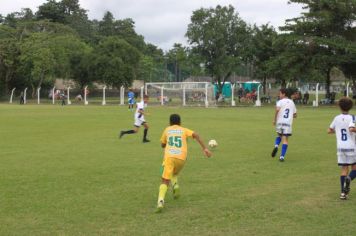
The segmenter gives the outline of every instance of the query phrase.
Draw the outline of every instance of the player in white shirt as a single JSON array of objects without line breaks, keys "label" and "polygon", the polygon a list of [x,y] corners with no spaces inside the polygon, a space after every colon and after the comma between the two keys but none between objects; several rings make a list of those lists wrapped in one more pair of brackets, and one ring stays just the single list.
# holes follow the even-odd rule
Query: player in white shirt
[{"label": "player in white shirt", "polygon": [[[342,114],[336,116],[333,120],[328,130],[328,133],[331,134],[335,133],[337,142],[337,152],[338,164],[341,168],[340,180],[341,190],[340,199],[345,200],[347,199],[350,189],[350,185],[351,181],[356,177],[356,136],[354,132],[356,132],[355,123],[355,116],[349,114],[349,110],[352,108],[353,104],[352,99],[344,97],[339,100],[339,106],[341,110]],[[352,170],[348,177],[349,166],[352,166]]]},{"label": "player in white shirt", "polygon": [[144,95],[143,100],[140,102],[136,103],[137,108],[134,116],[135,121],[134,122],[134,128],[133,130],[121,131],[119,137],[120,138],[122,138],[123,135],[128,134],[133,134],[138,132],[139,128],[141,125],[145,127],[144,131],[143,142],[145,143],[151,141],[147,139],[147,135],[149,127],[146,121],[145,122],[144,113],[145,105],[146,105],[149,99],[150,98],[146,95]]},{"label": "player in white shirt", "polygon": [[279,159],[281,162],[285,160],[285,156],[288,146],[288,137],[292,135],[292,127],[293,119],[297,117],[297,110],[293,101],[289,98],[292,94],[291,90],[284,89],[280,89],[279,95],[280,99],[276,104],[275,116],[274,117],[273,124],[276,128],[276,131],[278,135],[275,140],[275,146],[272,152],[271,156],[275,158],[276,152],[277,154],[279,144],[280,144],[282,140],[282,147],[281,154]]}]

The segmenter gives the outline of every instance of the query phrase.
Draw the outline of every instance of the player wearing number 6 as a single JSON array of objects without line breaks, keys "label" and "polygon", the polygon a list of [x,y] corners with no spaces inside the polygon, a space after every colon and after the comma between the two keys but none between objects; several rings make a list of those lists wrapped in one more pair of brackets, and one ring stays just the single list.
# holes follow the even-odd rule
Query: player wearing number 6
[{"label": "player wearing number 6", "polygon": [[[345,200],[347,199],[350,188],[350,183],[356,176],[356,145],[355,140],[356,136],[354,132],[356,132],[355,125],[355,116],[349,114],[349,110],[352,108],[353,104],[352,99],[344,97],[339,100],[339,106],[341,110],[341,114],[336,116],[332,122],[328,130],[329,134],[335,133],[337,142],[337,154],[338,164],[341,168],[340,180],[341,190],[340,199]],[[348,177],[349,166],[352,166],[352,170]]]},{"label": "player wearing number 6", "polygon": [[179,194],[178,175],[184,166],[187,156],[187,138],[191,137],[198,141],[206,157],[211,157],[211,152],[207,148],[200,137],[197,133],[189,129],[185,128],[181,126],[181,120],[179,114],[172,114],[170,117],[170,126],[165,129],[161,137],[161,144],[162,148],[165,148],[164,157],[162,167],[162,180],[161,184],[159,188],[159,192],[157,208],[157,212],[161,212],[164,206],[164,201],[167,190],[170,183],[171,183],[174,198],[178,198]]},{"label": "player wearing number 6", "polygon": [[288,146],[288,137],[292,135],[292,128],[293,118],[297,118],[297,111],[296,107],[294,103],[290,98],[292,95],[292,91],[285,89],[280,89],[279,96],[281,100],[277,101],[274,119],[273,124],[275,127],[278,135],[275,140],[275,146],[272,152],[271,156],[275,158],[276,152],[277,154],[279,144],[280,144],[282,140],[282,147],[281,154],[279,159],[282,163],[284,161]]}]

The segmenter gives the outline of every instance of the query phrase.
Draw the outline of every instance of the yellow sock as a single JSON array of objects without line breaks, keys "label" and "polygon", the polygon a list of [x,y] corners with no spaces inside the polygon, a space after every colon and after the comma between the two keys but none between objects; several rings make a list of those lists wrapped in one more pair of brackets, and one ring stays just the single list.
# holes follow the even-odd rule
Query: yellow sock
[{"label": "yellow sock", "polygon": [[178,176],[177,175],[173,175],[171,179],[171,184],[173,188],[177,183],[178,185]]},{"label": "yellow sock", "polygon": [[167,191],[168,186],[165,184],[161,184],[159,188],[159,191],[158,202],[162,200],[164,201],[165,196]]}]

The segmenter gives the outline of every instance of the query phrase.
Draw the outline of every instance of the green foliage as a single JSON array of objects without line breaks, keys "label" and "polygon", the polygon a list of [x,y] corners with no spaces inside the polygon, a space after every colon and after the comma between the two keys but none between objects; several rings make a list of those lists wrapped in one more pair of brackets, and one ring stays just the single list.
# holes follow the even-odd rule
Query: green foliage
[{"label": "green foliage", "polygon": [[230,76],[235,67],[240,64],[246,55],[244,48],[249,37],[246,23],[240,18],[231,5],[227,7],[218,5],[216,8],[212,8],[206,9],[202,8],[193,12],[186,36],[194,51],[199,54],[204,61],[206,70],[219,84],[220,90],[224,83]]},{"label": "green foliage", "polygon": [[164,76],[164,69],[162,66],[163,64],[159,62],[152,57],[145,55],[143,55],[140,61],[139,70],[139,74],[138,78],[148,82],[153,82],[162,81]]},{"label": "green foliage", "polygon": [[[304,11],[300,17],[287,20],[285,26],[280,29],[284,32],[280,35],[268,25],[250,27],[242,20],[232,6],[218,6],[206,9],[203,8],[193,11],[186,35],[191,47],[185,47],[180,44],[172,44],[172,49],[165,53],[154,45],[145,42],[143,36],[136,33],[134,19],[115,19],[111,12],[106,12],[101,20],[89,20],[85,9],[81,8],[78,0],[48,0],[38,7],[38,11],[34,13],[28,8],[0,17],[0,90],[6,93],[13,87],[21,89],[27,86],[37,87],[44,81],[49,83],[57,78],[72,79],[81,87],[94,82],[103,82],[113,86],[130,86],[133,79],[142,79],[148,81],[181,81],[192,75],[203,76],[211,76],[219,85],[220,90],[232,74],[246,76],[264,81],[272,77],[283,86],[286,82],[301,80],[325,81],[330,84],[330,72],[335,68],[342,70],[344,74],[356,84],[356,22],[356,2],[348,0],[321,0],[292,0],[288,3],[304,4]],[[114,53],[103,48],[117,45]],[[118,55],[123,52],[133,53],[128,55]]]},{"label": "green foliage", "polygon": [[[45,84],[53,83],[56,78],[72,79],[81,87],[94,82],[104,82],[114,86],[124,85],[129,86],[134,78],[138,78],[149,70],[154,71],[153,78],[162,77],[157,74],[163,74],[163,54],[161,50],[145,44],[142,36],[137,34],[134,29],[134,23],[132,19],[115,20],[111,13],[107,13],[102,21],[89,21],[85,10],[80,7],[78,0],[49,0],[40,6],[34,15],[31,10],[26,8],[19,12],[13,12],[0,20],[0,91],[8,92],[13,86],[22,89],[27,86],[35,88]],[[120,40],[119,49],[112,55],[95,55],[96,52],[103,53],[110,52],[102,49],[98,44],[109,40],[113,36]],[[110,64],[120,67],[106,71],[102,69]],[[140,51],[146,56],[144,63],[140,61]],[[101,67],[94,70],[94,63],[101,63]],[[144,73],[140,67],[139,63],[146,66]],[[152,64],[155,68],[146,68]],[[112,31],[106,30],[112,26]],[[151,60],[154,64],[146,63]],[[119,70],[121,74],[114,74]],[[127,53],[117,57],[121,53]],[[94,47],[96,51],[92,52]]]},{"label": "green foliage", "polygon": [[37,11],[36,15],[38,19],[47,19],[53,22],[61,23],[65,23],[65,15],[64,10],[60,2],[58,2],[55,0],[47,0],[47,2],[38,7],[38,11]]},{"label": "green foliage", "polygon": [[20,63],[21,65],[19,69],[22,74],[27,74],[28,85],[29,84],[33,85],[33,87],[40,87],[42,83],[45,79],[53,79],[54,77],[55,66],[57,65],[54,54],[53,50],[51,50],[52,43],[49,39],[49,35],[46,33],[34,33],[29,37],[25,39],[21,46],[21,50]]},{"label": "green foliage", "polygon": [[[307,70],[312,71],[317,70],[325,79],[327,84],[330,85],[330,73],[333,67],[347,68],[351,64],[355,65],[355,40],[356,1],[342,0],[341,1],[329,0],[318,1],[314,0],[291,0],[290,3],[302,3],[307,11],[301,16],[293,19],[287,20],[286,26],[280,28],[286,32],[291,36],[287,40],[294,45],[293,48],[301,46],[303,51],[308,53],[309,57],[304,57],[303,64],[298,63],[295,72],[299,71],[304,64],[308,65]],[[289,48],[285,48],[286,54],[294,54]],[[329,86],[327,86],[327,91],[329,94]]]},{"label": "green foliage", "polygon": [[14,79],[16,74],[16,70],[18,66],[18,58],[20,54],[19,43],[16,36],[16,31],[12,28],[5,25],[0,25],[0,81],[2,81],[3,89],[5,92],[9,89],[9,85],[14,84]]},{"label": "green foliage", "polygon": [[250,52],[250,56],[251,60],[255,67],[255,77],[262,80],[263,84],[264,94],[266,91],[266,79],[274,76],[269,67],[270,60],[277,54],[274,45],[277,39],[277,33],[273,27],[267,24],[260,27],[254,26],[252,30],[252,37],[251,41],[252,41],[249,52]]},{"label": "green foliage", "polygon": [[172,49],[170,50],[166,53],[167,63],[167,68],[172,75],[174,75],[174,81],[178,82],[183,80],[187,78],[190,74],[191,68],[191,62],[189,59],[189,52],[188,48],[184,47],[180,44],[174,44]]},{"label": "green foliage", "polygon": [[134,21],[130,18],[125,19],[121,20],[115,20],[113,15],[110,11],[106,12],[103,18],[99,23],[99,27],[98,31],[100,35],[105,36],[116,36],[121,38],[125,40],[132,45],[141,51],[145,50],[144,49],[145,44],[142,36],[139,35],[135,32],[134,27]]},{"label": "green foliage", "polygon": [[91,62],[91,74],[94,79],[108,85],[113,86],[118,88],[123,85],[126,86],[130,86],[132,82],[136,77],[137,69],[141,55],[139,51],[134,47],[128,43],[124,40],[117,37],[107,37],[100,42],[98,46],[94,48],[92,55]]},{"label": "green foliage", "polygon": [[90,69],[92,61],[91,60],[93,48],[90,46],[82,42],[77,41],[76,49],[71,52],[70,64],[71,68],[70,78],[78,84],[80,88],[84,88],[86,85],[90,85],[93,81],[93,77],[90,74]]},{"label": "green foliage", "polygon": [[141,58],[138,73],[138,79],[141,79],[145,81],[165,81],[165,80],[167,76],[167,72],[166,68],[167,62],[163,53],[162,49],[157,48],[157,46],[148,43],[145,47],[143,51],[142,50],[143,55]]},{"label": "green foliage", "polygon": [[40,87],[45,81],[53,83],[55,78],[70,78],[72,74],[75,74],[76,67],[72,68],[72,62],[78,58],[85,55],[85,51],[87,47],[77,36],[69,34],[65,35],[61,34],[55,34],[44,32],[39,33],[34,33],[23,41],[21,48],[20,65],[20,70],[24,75],[28,75],[26,78],[28,82],[32,87]]}]

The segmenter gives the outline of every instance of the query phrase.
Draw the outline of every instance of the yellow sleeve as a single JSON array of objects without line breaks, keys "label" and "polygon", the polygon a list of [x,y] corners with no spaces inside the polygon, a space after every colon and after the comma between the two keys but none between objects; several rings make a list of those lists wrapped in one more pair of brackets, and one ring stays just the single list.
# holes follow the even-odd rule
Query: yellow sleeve
[{"label": "yellow sleeve", "polygon": [[162,134],[160,141],[161,143],[166,144],[167,142],[167,141],[166,128]]},{"label": "yellow sleeve", "polygon": [[194,131],[191,130],[186,128],[185,131],[186,138],[187,137],[192,137],[192,136],[194,132]]}]

